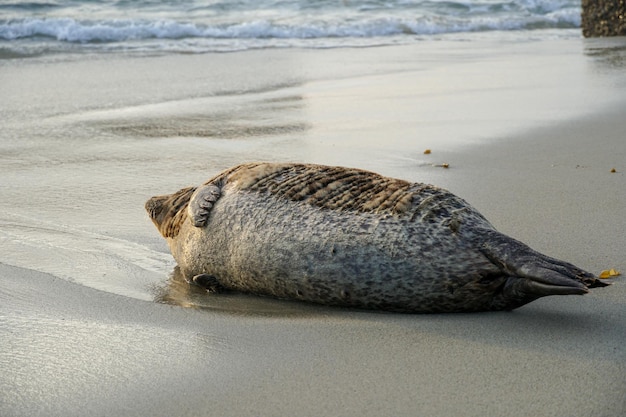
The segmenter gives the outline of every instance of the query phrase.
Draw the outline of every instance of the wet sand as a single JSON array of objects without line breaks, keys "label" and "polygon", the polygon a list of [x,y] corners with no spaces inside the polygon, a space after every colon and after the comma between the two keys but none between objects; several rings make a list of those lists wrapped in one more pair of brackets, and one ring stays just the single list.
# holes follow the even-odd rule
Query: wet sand
[{"label": "wet sand", "polygon": [[121,56],[0,62],[0,112],[3,122],[0,149],[0,416],[153,415],[279,416],[284,415],[430,415],[435,416],[620,415],[626,411],[626,292],[623,276],[585,296],[546,297],[510,313],[404,315],[338,309],[236,295],[209,297],[182,284],[172,272],[175,267],[166,247],[142,209],[146,198],[200,182],[227,166],[249,160],[300,161],[355,166],[410,180],[438,184],[467,199],[499,229],[543,252],[596,272],[612,267],[625,272],[626,158],[626,115],[624,40],[501,42],[488,39],[397,47],[316,51],[285,50],[142,58]]}]

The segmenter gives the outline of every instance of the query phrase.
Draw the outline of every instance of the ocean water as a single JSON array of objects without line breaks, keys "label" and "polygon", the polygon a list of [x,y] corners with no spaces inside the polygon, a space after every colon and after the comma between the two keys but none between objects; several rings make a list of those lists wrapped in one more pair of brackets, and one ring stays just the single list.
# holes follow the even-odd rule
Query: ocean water
[{"label": "ocean water", "polygon": [[164,52],[194,53],[287,47],[321,48],[388,45],[435,39],[445,36],[497,31],[513,33],[522,38],[530,36],[539,29],[551,29],[552,36],[579,36],[578,31],[571,31],[580,26],[580,0],[334,0],[136,0],[8,0],[0,3],[0,57],[7,58],[65,52],[109,52],[113,51],[157,53]]}]

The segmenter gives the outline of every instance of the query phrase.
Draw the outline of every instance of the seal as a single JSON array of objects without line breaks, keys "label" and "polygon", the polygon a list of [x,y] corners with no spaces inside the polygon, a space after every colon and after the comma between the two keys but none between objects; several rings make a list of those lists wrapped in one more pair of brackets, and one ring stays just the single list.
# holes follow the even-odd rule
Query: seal
[{"label": "seal", "polygon": [[198,187],[184,188],[174,194],[152,197],[146,204],[146,211],[166,241],[186,280],[216,292],[228,290],[331,305],[414,313],[464,312],[514,309],[544,296],[588,293],[589,288],[608,285],[589,273],[571,264],[540,254],[522,243],[499,232],[476,210],[462,199],[438,187],[386,177],[360,169],[306,164],[248,163],[227,169]]}]

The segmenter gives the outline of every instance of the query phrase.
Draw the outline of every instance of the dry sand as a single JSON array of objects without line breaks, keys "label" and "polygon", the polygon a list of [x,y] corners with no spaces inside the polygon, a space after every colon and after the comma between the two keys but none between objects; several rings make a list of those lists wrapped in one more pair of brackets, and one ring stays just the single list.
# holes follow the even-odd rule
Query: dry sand
[{"label": "dry sand", "polygon": [[[4,119],[0,159],[0,415],[5,416],[353,416],[616,416],[626,414],[626,287],[622,276],[610,287],[583,296],[547,297],[510,313],[408,315],[346,310],[240,296],[211,299],[166,276],[174,268],[165,246],[141,209],[145,198],[204,180],[227,165],[253,159],[294,160],[357,166],[412,180],[436,183],[466,198],[501,230],[548,254],[596,272],[612,267],[626,272],[624,221],[626,214],[626,119],[624,42],[570,40],[522,44],[481,41],[352,50],[310,51],[259,51],[220,55],[3,63],[0,72]],[[449,169],[432,166],[449,162]]]}]

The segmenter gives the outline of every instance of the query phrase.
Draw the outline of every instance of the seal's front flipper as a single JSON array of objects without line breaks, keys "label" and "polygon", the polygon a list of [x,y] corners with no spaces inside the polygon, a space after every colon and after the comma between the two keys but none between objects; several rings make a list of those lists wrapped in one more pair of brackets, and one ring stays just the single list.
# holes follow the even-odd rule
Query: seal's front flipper
[{"label": "seal's front flipper", "polygon": [[194,226],[199,227],[204,227],[207,223],[211,208],[221,195],[221,191],[220,188],[212,184],[204,184],[197,189],[192,196],[189,203],[188,210]]},{"label": "seal's front flipper", "polygon": [[216,277],[208,274],[199,274],[192,278],[193,283],[205,289],[209,292],[216,293],[224,292],[225,288],[221,285]]}]

